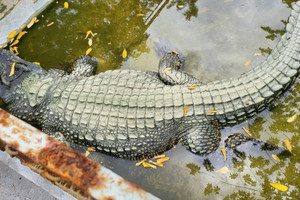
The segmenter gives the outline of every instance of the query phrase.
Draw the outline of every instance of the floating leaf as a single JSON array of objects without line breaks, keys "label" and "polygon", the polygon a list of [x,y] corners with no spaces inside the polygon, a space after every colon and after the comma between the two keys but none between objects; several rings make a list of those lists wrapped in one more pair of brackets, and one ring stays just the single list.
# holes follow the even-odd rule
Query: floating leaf
[{"label": "floating leaf", "polygon": [[159,155],[152,157],[155,159],[163,158],[166,157],[165,154],[161,154],[163,155]]},{"label": "floating leaf", "polygon": [[294,122],[296,120],[297,116],[297,114],[295,114],[286,121],[289,123]]},{"label": "floating leaf", "polygon": [[144,162],[142,163],[143,167],[148,168],[152,168],[156,169],[157,167],[156,166],[149,163]]},{"label": "floating leaf", "polygon": [[34,22],[35,23],[39,22],[39,19],[35,19]]},{"label": "floating leaf", "polygon": [[245,134],[246,133],[250,136],[252,136],[252,133],[244,127],[241,128],[244,130]]},{"label": "floating leaf", "polygon": [[292,151],[292,147],[290,141],[287,139],[285,139],[284,142],[287,148],[290,152]]},{"label": "floating leaf", "polygon": [[88,48],[86,52],[86,56],[87,55],[92,51],[92,48]]},{"label": "floating leaf", "polygon": [[164,157],[159,159],[158,158],[157,163],[162,163],[170,160],[170,158],[168,157]]},{"label": "floating leaf", "polygon": [[19,43],[19,40],[14,40],[14,42],[9,46],[13,46]]},{"label": "floating leaf", "polygon": [[184,115],[185,117],[188,111],[188,107],[185,106],[183,109],[184,113]]},{"label": "floating leaf", "polygon": [[86,39],[87,39],[89,35],[92,35],[93,38],[95,36],[91,30],[88,30],[86,34],[85,40]]},{"label": "floating leaf", "polygon": [[181,5],[176,6],[181,9],[182,8],[185,6],[183,5],[179,4]]},{"label": "floating leaf", "polygon": [[38,62],[34,62],[32,63],[37,65],[40,66],[40,63]]},{"label": "floating leaf", "polygon": [[93,42],[91,38],[89,38],[88,41],[88,45],[91,46],[92,46]]},{"label": "floating leaf", "polygon": [[69,6],[68,2],[64,2],[64,8],[68,9],[69,7]]},{"label": "floating leaf", "polygon": [[190,90],[193,90],[197,88],[197,85],[193,85],[187,88]]},{"label": "floating leaf", "polygon": [[10,74],[8,75],[9,77],[13,75],[15,72],[15,70],[16,62],[13,62],[11,68]]},{"label": "floating leaf", "polygon": [[245,62],[244,65],[245,67],[249,65],[251,62],[251,60],[249,60]]},{"label": "floating leaf", "polygon": [[16,46],[12,46],[14,47],[10,47],[10,51],[14,53],[16,55],[18,55],[19,54],[18,49],[18,47]]},{"label": "floating leaf", "polygon": [[161,167],[163,167],[163,163],[161,162],[155,162],[151,160],[149,162],[154,165]]},{"label": "floating leaf", "polygon": [[274,154],[272,154],[273,159],[274,159],[279,162],[280,162],[280,160],[278,156]]},{"label": "floating leaf", "polygon": [[18,35],[16,39],[16,40],[20,40],[20,39],[23,35],[27,33],[27,31],[21,31]]},{"label": "floating leaf", "polygon": [[288,187],[284,185],[277,183],[270,183],[271,186],[279,190],[284,192],[288,190]]},{"label": "floating leaf", "polygon": [[32,26],[35,22],[37,19],[37,17],[33,17],[29,23],[27,24],[27,28],[33,27]]},{"label": "floating leaf", "polygon": [[50,23],[46,25],[48,27],[53,25],[54,23],[55,22],[50,22]]},{"label": "floating leaf", "polygon": [[122,53],[122,57],[125,58],[127,57],[127,51],[124,47],[124,49]]},{"label": "floating leaf", "polygon": [[147,160],[145,159],[141,160],[140,162],[136,163],[136,166],[139,166]]},{"label": "floating leaf", "polygon": [[143,17],[145,15],[141,13],[139,13],[135,16],[139,17]]},{"label": "floating leaf", "polygon": [[230,172],[231,171],[227,168],[229,167],[224,167],[220,169],[215,172],[221,172],[219,173],[226,174]]},{"label": "floating leaf", "polygon": [[97,150],[93,147],[88,147],[87,150],[90,151],[95,152]]},{"label": "floating leaf", "polygon": [[225,162],[227,159],[227,153],[225,149],[223,148],[220,149],[223,155],[224,159]]},{"label": "floating leaf", "polygon": [[163,72],[166,72],[171,70],[173,68],[170,67],[168,67],[164,69]]},{"label": "floating leaf", "polygon": [[214,114],[218,112],[215,110],[210,110],[205,112],[208,114]]},{"label": "floating leaf", "polygon": [[16,36],[17,30],[13,30],[15,31],[10,32],[8,36],[7,35],[7,39],[11,39],[14,38],[15,34]]}]

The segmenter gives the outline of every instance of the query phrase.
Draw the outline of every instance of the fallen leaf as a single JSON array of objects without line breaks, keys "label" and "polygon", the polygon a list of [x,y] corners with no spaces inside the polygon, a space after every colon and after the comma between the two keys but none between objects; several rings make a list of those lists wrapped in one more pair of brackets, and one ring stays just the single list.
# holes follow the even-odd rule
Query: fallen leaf
[{"label": "fallen leaf", "polygon": [[16,40],[20,40],[20,38],[25,34],[29,32],[26,31],[21,31],[18,35],[16,39]]},{"label": "fallen leaf", "polygon": [[227,168],[229,167],[224,167],[220,169],[215,172],[221,172],[219,173],[226,174],[230,172],[231,171]]},{"label": "fallen leaf", "polygon": [[46,25],[48,27],[53,25],[54,23],[55,22],[50,22],[50,23]]},{"label": "fallen leaf", "polygon": [[87,55],[92,51],[92,48],[88,48],[86,52],[86,56]]},{"label": "fallen leaf", "polygon": [[19,40],[14,40],[14,42],[9,46],[13,46],[19,43]]},{"label": "fallen leaf", "polygon": [[157,159],[166,157],[165,154],[161,154],[163,155],[158,155],[153,157],[153,159]]},{"label": "fallen leaf", "polygon": [[139,17],[143,17],[145,15],[141,13],[139,13],[135,16]]},{"label": "fallen leaf", "polygon": [[168,67],[164,69],[163,72],[166,72],[171,70],[173,68],[170,67]]},{"label": "fallen leaf", "polygon": [[272,154],[273,159],[279,162],[280,162],[280,160],[278,156],[274,154]]},{"label": "fallen leaf", "polygon": [[171,50],[172,53],[176,55],[178,55],[178,52],[174,50]]},{"label": "fallen leaf", "polygon": [[184,113],[184,115],[185,117],[188,111],[188,107],[185,106],[183,109]]},{"label": "fallen leaf", "polygon": [[245,67],[249,65],[251,62],[251,60],[249,60],[245,62],[244,65]]},{"label": "fallen leaf", "polygon": [[90,153],[91,152],[87,151],[85,153],[85,157],[88,157]]},{"label": "fallen leaf", "polygon": [[292,151],[292,147],[290,141],[287,139],[285,139],[284,142],[287,148],[290,152]]},{"label": "fallen leaf", "polygon": [[156,166],[149,163],[144,162],[142,163],[143,167],[148,168],[152,168],[156,169],[157,167]]},{"label": "fallen leaf", "polygon": [[246,133],[250,136],[252,136],[252,133],[244,127],[241,128],[244,130],[245,134]]},{"label": "fallen leaf", "polygon": [[8,36],[7,35],[7,39],[11,39],[14,38],[15,34],[16,36],[17,30],[13,30],[15,31],[10,32]]},{"label": "fallen leaf", "polygon": [[271,186],[279,190],[284,192],[288,190],[288,187],[284,185],[277,183],[270,183]]},{"label": "fallen leaf", "polygon": [[88,147],[87,150],[90,151],[95,152],[96,150],[96,149],[92,147]]},{"label": "fallen leaf", "polygon": [[34,62],[32,63],[37,65],[40,66],[40,63],[38,62]]},{"label": "fallen leaf", "polygon": [[197,85],[193,85],[187,88],[190,90],[193,90],[197,88]]},{"label": "fallen leaf", "polygon": [[215,110],[210,110],[205,112],[208,114],[214,114],[218,112]]},{"label": "fallen leaf", "polygon": [[159,159],[158,158],[157,163],[161,163],[169,161],[171,159],[168,157],[164,157]]},{"label": "fallen leaf", "polygon": [[93,42],[91,38],[89,38],[88,41],[88,45],[91,46],[92,46]]},{"label": "fallen leaf", "polygon": [[10,76],[14,75],[15,71],[16,62],[13,62],[11,68],[10,74],[7,76],[11,77]]},{"label": "fallen leaf", "polygon": [[224,159],[225,162],[227,159],[227,153],[225,149],[223,148],[220,149],[223,155]]},{"label": "fallen leaf", "polygon": [[180,8],[180,9],[184,7],[184,5],[179,5],[176,7]]},{"label": "fallen leaf", "polygon": [[140,162],[136,163],[136,166],[139,166],[147,160],[145,159],[141,160]]},{"label": "fallen leaf", "polygon": [[4,48],[7,47],[7,44],[3,44],[5,45],[1,45],[0,48]]},{"label": "fallen leaf", "polygon": [[35,3],[39,0],[34,0],[34,4]]},{"label": "fallen leaf", "polygon": [[294,122],[296,120],[297,116],[297,114],[295,114],[286,121],[289,123]]},{"label": "fallen leaf", "polygon": [[33,27],[32,26],[35,22],[37,19],[37,17],[33,17],[29,23],[27,24],[27,28]]},{"label": "fallen leaf", "polygon": [[95,36],[91,30],[88,30],[86,34],[85,40],[86,39],[87,39],[89,35],[92,35],[93,38]]},{"label": "fallen leaf", "polygon": [[39,19],[35,19],[34,22],[35,23],[39,22]]},{"label": "fallen leaf", "polygon": [[127,51],[124,47],[124,49],[122,53],[122,57],[125,58],[127,57]]},{"label": "fallen leaf", "polygon": [[68,9],[69,7],[69,6],[68,2],[64,2],[64,8]]},{"label": "fallen leaf", "polygon": [[10,47],[10,51],[14,53],[16,55],[18,55],[19,54],[18,49],[18,47],[16,46],[12,46],[14,47]]},{"label": "fallen leaf", "polygon": [[151,160],[149,162],[154,165],[161,167],[163,167],[163,163],[161,162],[155,162]]}]

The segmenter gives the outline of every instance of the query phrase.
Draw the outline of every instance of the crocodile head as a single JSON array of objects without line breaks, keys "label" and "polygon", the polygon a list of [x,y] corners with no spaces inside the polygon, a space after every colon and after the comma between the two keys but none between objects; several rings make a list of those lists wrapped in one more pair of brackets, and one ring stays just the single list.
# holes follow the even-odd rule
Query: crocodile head
[{"label": "crocodile head", "polygon": [[42,68],[37,65],[31,63],[23,60],[15,55],[9,51],[4,49],[0,49],[0,96],[3,100],[8,90],[21,83],[24,79],[24,78],[28,76],[31,71],[42,70]]}]

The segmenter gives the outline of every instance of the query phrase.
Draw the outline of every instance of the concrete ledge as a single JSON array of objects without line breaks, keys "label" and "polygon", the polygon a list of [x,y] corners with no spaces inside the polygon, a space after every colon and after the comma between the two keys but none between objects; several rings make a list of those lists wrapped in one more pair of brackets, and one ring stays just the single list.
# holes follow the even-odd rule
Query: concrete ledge
[{"label": "concrete ledge", "polygon": [[41,13],[48,5],[54,1],[55,0],[38,0],[35,4],[33,0],[3,0],[5,1],[1,1],[1,5],[0,13],[1,11],[0,28],[0,44],[1,46],[9,42],[10,41],[6,38],[12,31],[17,30],[17,32],[19,32],[29,23],[31,19]]}]

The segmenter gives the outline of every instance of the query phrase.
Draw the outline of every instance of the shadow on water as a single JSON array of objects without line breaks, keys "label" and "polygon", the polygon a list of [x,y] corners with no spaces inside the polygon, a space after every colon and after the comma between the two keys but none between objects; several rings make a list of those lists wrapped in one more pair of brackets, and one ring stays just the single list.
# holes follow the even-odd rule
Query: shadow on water
[{"label": "shadow on water", "polygon": [[[101,1],[91,0],[85,1],[69,0],[69,9],[62,8],[64,3],[60,1],[39,17],[39,22],[32,27],[22,39],[19,46],[20,57],[26,60],[40,62],[45,69],[56,67],[69,70],[66,66],[79,56],[85,53],[89,47],[86,32],[90,29],[96,37],[88,36],[92,41],[92,50],[91,54],[101,60],[97,73],[110,69],[125,68],[156,71],[159,59],[164,52],[173,49],[178,49],[185,59],[185,70],[193,74],[205,82],[231,77],[249,70],[266,58],[260,53],[266,53],[275,46],[284,26],[280,21],[286,21],[290,11],[291,1],[268,0],[232,1],[203,0],[173,1],[160,0],[144,1],[107,0]],[[213,154],[206,156],[198,156],[191,153],[179,145],[166,153],[171,159],[164,167],[155,170],[135,166],[135,162],[114,158],[98,153],[93,152],[89,156],[124,177],[136,183],[143,188],[163,199],[282,199],[286,198],[297,199],[300,195],[300,162],[299,131],[300,123],[299,119],[291,123],[286,120],[297,112],[299,116],[300,88],[299,79],[286,96],[272,111],[266,111],[239,126],[225,128],[221,134],[225,137],[234,132],[241,132],[243,126],[248,128],[256,138],[276,144],[280,147],[284,146],[284,140],[288,138],[293,146],[293,156],[279,155],[280,162],[273,159],[271,155],[281,153],[260,151],[259,145],[246,144],[240,147],[241,154],[237,156],[231,151],[227,152],[226,162],[220,150]],[[289,186],[289,191],[281,192],[271,187],[269,182],[276,182]],[[127,58],[121,57],[124,49],[129,53]],[[52,22],[53,26],[46,26]]]}]

